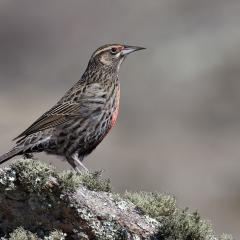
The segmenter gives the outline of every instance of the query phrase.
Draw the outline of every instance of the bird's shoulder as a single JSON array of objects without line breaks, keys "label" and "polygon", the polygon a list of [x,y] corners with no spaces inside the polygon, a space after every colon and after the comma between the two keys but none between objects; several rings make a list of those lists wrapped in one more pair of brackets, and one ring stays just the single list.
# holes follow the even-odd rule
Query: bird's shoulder
[{"label": "bird's shoulder", "polygon": [[65,95],[57,102],[57,104],[68,103],[74,104],[76,103],[81,104],[81,101],[85,100],[88,98],[96,97],[97,95],[107,91],[105,84],[104,84],[100,82],[86,82],[78,81],[73,87],[67,91]]}]

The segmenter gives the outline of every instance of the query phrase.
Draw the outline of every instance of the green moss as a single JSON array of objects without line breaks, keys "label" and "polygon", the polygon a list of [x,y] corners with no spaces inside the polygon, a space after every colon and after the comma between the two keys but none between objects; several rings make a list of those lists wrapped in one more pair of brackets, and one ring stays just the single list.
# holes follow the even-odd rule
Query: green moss
[{"label": "green moss", "polygon": [[187,210],[178,210],[172,215],[168,217],[162,217],[164,218],[158,220],[161,224],[158,235],[159,239],[164,239],[168,240],[172,239],[185,240],[204,240],[217,239],[214,235],[214,233],[211,225],[206,221],[201,219],[198,213],[197,212],[193,213],[192,214],[187,212]]},{"label": "green moss", "polygon": [[54,171],[52,168],[45,164],[38,161],[28,159],[24,159],[16,162],[11,165],[11,172],[16,174],[16,178],[17,182],[21,184],[21,186],[29,192],[41,192],[46,186],[47,181],[49,180],[50,176],[55,176]]},{"label": "green moss", "polygon": [[67,171],[63,171],[63,172],[58,174],[58,179],[60,188],[64,191],[73,191],[77,188],[82,184],[82,179],[81,175],[75,172],[69,170]]},{"label": "green moss", "polygon": [[[175,198],[169,195],[165,195],[157,193],[139,192],[141,193],[131,193],[127,192],[125,195],[126,198],[136,205],[137,209],[139,209],[143,214],[147,214],[152,217],[159,221],[160,225],[159,231],[157,234],[157,239],[166,240],[170,240],[174,239],[181,240],[208,240],[212,239],[216,240],[218,239],[214,234],[212,226],[206,221],[201,219],[198,213],[190,213],[186,210],[181,210],[176,207],[176,202]],[[226,235],[219,239],[222,240],[231,240],[228,235]]]},{"label": "green moss", "polygon": [[152,217],[157,219],[158,217],[163,216],[168,216],[172,214],[176,211],[176,202],[175,198],[169,195],[166,195],[158,193],[153,193],[143,192],[135,193],[125,192],[125,197],[137,206],[137,207],[142,213],[147,214]]},{"label": "green moss", "polygon": [[52,231],[48,237],[44,237],[44,240],[65,240],[66,234],[65,235],[62,231],[56,230],[54,231]]},{"label": "green moss", "polygon": [[223,234],[221,235],[219,240],[233,240],[233,237],[231,235],[227,234]]},{"label": "green moss", "polygon": [[100,171],[92,173],[83,172],[82,174],[77,173],[73,171],[66,171],[62,173],[56,173],[53,168],[50,167],[44,163],[37,161],[28,159],[24,159],[15,162],[11,165],[9,170],[3,174],[6,174],[2,177],[0,172],[0,184],[10,187],[13,189],[15,184],[20,184],[23,188],[29,192],[41,192],[46,189],[47,185],[53,179],[55,179],[60,190],[69,191],[74,191],[78,186],[82,185],[86,187],[90,190],[97,191],[104,191],[108,192],[111,190],[110,183],[109,179],[102,179]]},{"label": "green moss", "polygon": [[0,238],[3,240],[65,240],[65,239],[66,233],[65,235],[62,231],[56,230],[50,232],[49,236],[46,236],[42,238],[38,237],[37,234],[35,234],[21,227],[20,227],[16,229],[11,233],[9,234],[9,238]]},{"label": "green moss", "polygon": [[34,234],[29,231],[26,230],[21,227],[18,228],[11,233],[10,234],[8,239],[11,240],[38,240],[39,238]]},{"label": "green moss", "polygon": [[95,172],[90,174],[88,173],[84,173],[80,176],[82,176],[82,184],[88,188],[89,190],[96,191],[102,191],[109,192],[111,191],[110,180],[108,179],[101,179],[101,177],[102,171],[97,171]]},{"label": "green moss", "polygon": [[81,185],[82,185],[89,189],[89,190],[96,191],[101,191],[110,192],[111,190],[110,181],[107,179],[101,179],[101,172],[97,172],[91,173],[84,172],[80,174],[72,171],[66,171],[62,173],[60,173],[58,177],[61,188],[68,191],[72,191]]}]

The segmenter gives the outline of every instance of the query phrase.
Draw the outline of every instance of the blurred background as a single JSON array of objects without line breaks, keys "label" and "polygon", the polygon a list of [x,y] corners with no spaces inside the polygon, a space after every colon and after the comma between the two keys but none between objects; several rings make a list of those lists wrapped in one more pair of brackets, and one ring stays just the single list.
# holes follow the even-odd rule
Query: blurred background
[{"label": "blurred background", "polygon": [[[175,195],[181,208],[187,206],[200,212],[202,216],[210,220],[218,232],[231,232],[237,239],[240,235],[240,76],[240,0],[203,0],[199,1],[185,0],[123,0],[119,1],[107,0],[50,0],[33,1],[23,0],[0,0],[0,108],[1,112],[0,127],[0,152],[4,154],[12,145],[11,140],[26,128],[43,113],[51,107],[81,76],[93,51],[102,44],[115,42],[143,46],[148,49],[129,56],[121,68],[121,102],[120,115],[116,126],[112,132],[85,162],[91,170],[105,169],[105,175],[111,178],[113,187],[117,191],[131,190],[135,191],[142,190],[168,192]],[[66,169],[70,166],[53,156],[42,154],[39,158],[49,161],[60,169]]]}]

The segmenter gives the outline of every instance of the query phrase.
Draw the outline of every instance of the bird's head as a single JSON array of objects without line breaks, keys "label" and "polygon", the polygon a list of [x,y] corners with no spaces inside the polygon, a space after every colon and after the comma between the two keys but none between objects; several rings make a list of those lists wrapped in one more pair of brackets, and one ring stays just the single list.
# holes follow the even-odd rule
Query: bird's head
[{"label": "bird's head", "polygon": [[121,64],[128,54],[129,54],[136,51],[146,49],[142,47],[124,45],[120,44],[107,44],[97,49],[92,55],[90,61],[101,65],[107,67],[113,67],[119,69],[119,68]]}]

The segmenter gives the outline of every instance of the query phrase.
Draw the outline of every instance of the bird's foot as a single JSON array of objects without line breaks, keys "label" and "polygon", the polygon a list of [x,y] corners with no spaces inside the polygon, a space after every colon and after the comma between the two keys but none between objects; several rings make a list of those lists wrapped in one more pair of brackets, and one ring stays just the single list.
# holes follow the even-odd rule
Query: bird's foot
[{"label": "bird's foot", "polygon": [[36,160],[37,159],[36,156],[35,158],[33,154],[29,153],[24,153],[23,155],[23,159],[31,159]]},{"label": "bird's foot", "polygon": [[78,155],[79,154],[74,154],[72,157],[74,164],[73,163],[74,168],[77,172],[81,174],[82,173],[89,173],[89,171],[82,162],[83,159],[79,158]]}]

